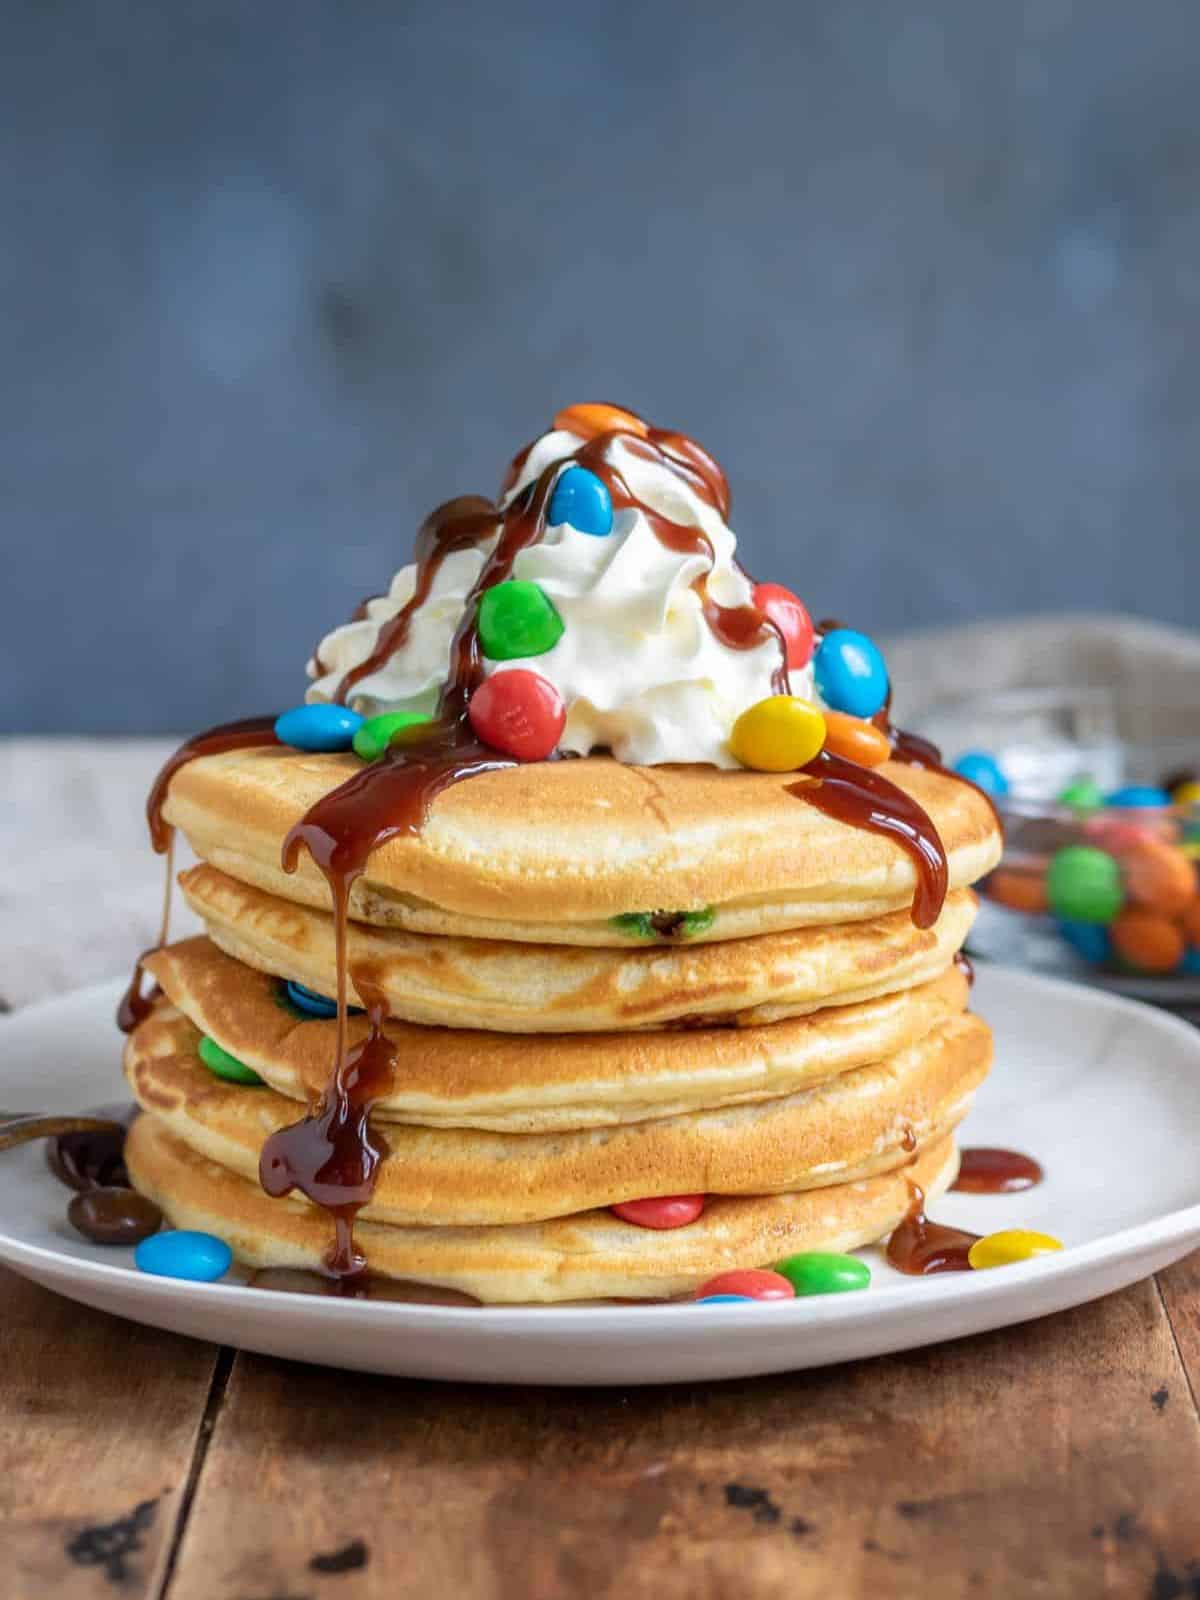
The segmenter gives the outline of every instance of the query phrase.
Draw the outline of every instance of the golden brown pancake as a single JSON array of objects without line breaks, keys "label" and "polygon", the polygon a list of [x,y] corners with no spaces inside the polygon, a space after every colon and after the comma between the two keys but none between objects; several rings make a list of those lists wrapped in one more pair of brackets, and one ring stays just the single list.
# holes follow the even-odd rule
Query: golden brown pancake
[{"label": "golden brown pancake", "polygon": [[[916,881],[912,860],[893,840],[827,816],[787,791],[800,777],[692,766],[637,767],[593,757],[527,765],[477,777],[442,791],[420,835],[394,837],[373,852],[351,898],[351,914],[362,921],[424,933],[471,935],[539,943],[637,944],[639,935],[609,920],[632,912],[714,910],[712,925],[694,936],[719,942],[780,928],[868,919],[910,906]],[[279,863],[284,837],[310,806],[363,767],[356,757],[269,748],[202,757],[185,765],[171,781],[164,815],[183,830],[199,856],[241,880],[312,907],[330,908],[327,883],[304,851],[295,875],[284,874]],[[997,864],[1001,835],[989,804],[974,788],[950,776],[890,762],[878,770],[927,809],[946,847],[952,887],[966,887]]]},{"label": "golden brown pancake", "polygon": [[[723,943],[648,950],[566,947],[419,935],[350,922],[346,953],[352,998],[356,975],[383,993],[391,1015],[429,1025],[525,1033],[605,1031],[658,1027],[695,1019],[752,1025],[864,1000],[929,982],[943,972],[966,937],[977,907],[974,894],[964,889],[951,894],[934,929],[916,929],[907,911],[829,927],[810,927]],[[333,916],[294,904],[202,864],[179,878],[189,904],[204,920],[210,937],[231,956],[268,973],[292,979],[327,996],[337,992]]]},{"label": "golden brown pancake", "polygon": [[[750,1105],[649,1120],[624,1127],[532,1134],[382,1124],[385,1151],[365,1218],[394,1224],[486,1225],[540,1220],[645,1197],[694,1193],[753,1195],[790,1192],[860,1179],[907,1163],[913,1151],[943,1139],[963,1117],[991,1062],[991,1032],[978,1018],[961,1014],[896,1056],[788,1095]],[[129,1037],[124,1069],[138,1102],[186,1145],[253,1182],[265,1138],[302,1115],[296,1103],[266,1088],[232,1084],[214,1076],[198,1059],[199,1030],[171,1006],[162,1005]]]},{"label": "golden brown pancake", "polygon": [[[797,1251],[850,1251],[888,1234],[906,1213],[914,1182],[934,1199],[953,1181],[959,1161],[952,1140],[946,1138],[919,1155],[910,1167],[868,1179],[804,1192],[752,1198],[714,1198],[696,1223],[669,1231],[646,1230],[603,1210],[536,1223],[478,1227],[396,1227],[364,1221],[355,1232],[373,1273],[460,1290],[492,1303],[612,1298],[659,1298],[691,1292],[716,1273],[737,1267],[765,1266]],[[226,1240],[239,1260],[256,1267],[322,1268],[330,1242],[329,1219],[312,1207],[270,1200],[259,1187],[192,1150],[173,1136],[156,1116],[141,1116],[134,1124],[126,1141],[126,1161],[136,1188],[157,1202],[174,1225],[213,1233]]]},{"label": "golden brown pancake", "polygon": [[[384,1029],[397,1050],[394,1090],[377,1105],[380,1117],[417,1124],[482,1128],[511,1133],[603,1126],[758,1100],[789,1093],[904,1050],[966,1007],[967,980],[952,966],[927,984],[854,1005],[827,1008],[767,1027],[648,1030],[621,1033],[523,1036],[389,1022]],[[201,935],[157,951],[144,964],[172,1002],[204,1033],[294,1101],[319,1095],[329,1077],[336,1048],[336,1023],[302,1016],[287,1005],[281,982],[232,958]],[[365,1017],[349,1018],[348,1039],[356,1045],[368,1032]]]}]

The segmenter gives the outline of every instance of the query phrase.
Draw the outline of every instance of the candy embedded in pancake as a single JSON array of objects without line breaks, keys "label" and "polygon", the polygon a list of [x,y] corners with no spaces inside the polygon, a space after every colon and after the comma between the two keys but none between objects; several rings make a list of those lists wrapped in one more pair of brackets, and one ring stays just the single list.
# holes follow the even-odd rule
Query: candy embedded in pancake
[{"label": "candy embedded in pancake", "polygon": [[[713,912],[713,920],[691,939],[717,941],[785,927],[856,920],[911,906],[916,878],[908,855],[889,839],[824,815],[787,792],[797,775],[722,771],[701,767],[641,768],[595,757],[525,766],[475,777],[438,795],[422,833],[391,839],[373,852],[350,894],[351,917],[425,933],[478,935],[534,942],[638,945],[643,937],[611,919],[649,910]],[[234,751],[189,762],[172,778],[164,816],[183,830],[199,856],[236,877],[299,903],[329,910],[327,882],[303,851],[293,875],[280,867],[283,838],[312,805],[362,768],[356,757],[263,749]],[[938,772],[892,763],[877,770],[920,803],[934,821],[947,854],[951,889],[968,885],[997,864],[1001,835],[989,804],[972,786]]]},{"label": "candy embedded in pancake", "polygon": [[[864,1178],[906,1164],[914,1152],[944,1137],[962,1118],[991,1063],[991,1033],[979,1019],[961,1013],[898,1055],[825,1081],[798,1093],[743,1106],[644,1121],[624,1127],[520,1134],[374,1123],[382,1156],[363,1217],[396,1224],[481,1225],[538,1220],[651,1196],[695,1193],[756,1195],[813,1188]],[[270,1090],[240,1086],[215,1078],[199,1060],[199,1031],[173,1008],[163,1006],[134,1032],[126,1046],[125,1073],[140,1104],[189,1146],[252,1181],[258,1175],[264,1140],[296,1120],[295,1104]]]},{"label": "candy embedded in pancake", "polygon": [[[717,1028],[539,1036],[535,1044],[520,1035],[428,1027],[392,1020],[385,1027],[396,1054],[393,1086],[374,1108],[376,1118],[436,1126],[472,1127],[519,1133],[621,1124],[788,1094],[909,1047],[966,1007],[967,979],[952,965],[927,984],[850,1006],[828,1007],[803,1017],[756,1028]],[[336,1025],[298,1015],[284,1000],[282,982],[236,960],[201,935],[165,948],[148,958],[146,966],[173,1004],[207,1035],[293,1100],[312,1100],[325,1085]],[[351,1047],[365,1037],[369,1023],[359,1014],[347,1024]]]},{"label": "candy embedded in pancake", "polygon": [[[976,911],[975,895],[964,889],[951,894],[934,929],[916,929],[906,911],[833,927],[806,928],[744,940],[651,951],[528,945],[416,935],[349,922],[346,949],[352,1002],[356,972],[386,997],[391,1015],[422,1024],[531,1033],[613,1031],[709,1020],[749,1025],[863,1000],[928,982],[945,970],[966,937]],[[202,864],[179,878],[189,904],[205,921],[210,937],[231,956],[270,974],[289,978],[323,994],[336,993],[337,964],[334,918],[265,893]]]},{"label": "candy embedded in pancake", "polygon": [[[667,1232],[646,1231],[600,1210],[539,1223],[486,1227],[397,1227],[361,1221],[355,1232],[375,1274],[461,1290],[491,1304],[615,1298],[662,1298],[691,1292],[720,1270],[768,1264],[796,1252],[853,1250],[887,1235],[907,1212],[914,1182],[933,1200],[953,1182],[959,1157],[949,1137],[919,1154],[909,1167],[869,1179],[801,1193],[749,1198],[723,1197],[712,1200],[696,1223]],[[294,1267],[324,1270],[329,1234],[328,1220],[312,1208],[274,1202],[254,1184],[189,1149],[152,1116],[141,1116],[130,1131],[125,1152],[135,1187],[155,1201],[176,1226],[199,1229],[226,1239],[240,1261],[255,1267]]]}]

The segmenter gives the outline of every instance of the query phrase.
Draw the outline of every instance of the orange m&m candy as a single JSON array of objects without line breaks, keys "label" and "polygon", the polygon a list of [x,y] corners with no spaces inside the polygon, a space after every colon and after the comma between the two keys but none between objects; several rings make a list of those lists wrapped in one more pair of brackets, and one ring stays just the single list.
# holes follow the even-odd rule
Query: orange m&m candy
[{"label": "orange m&m candy", "polygon": [[989,898],[1011,909],[1029,914],[1039,914],[1048,910],[1048,898],[1045,877],[1042,873],[1005,869],[1000,869],[993,872],[986,882],[984,891]]},{"label": "orange m&m candy", "polygon": [[825,749],[834,754],[868,767],[878,766],[889,758],[891,751],[890,741],[885,733],[870,721],[844,713],[827,710],[824,714],[826,727]]},{"label": "orange m&m candy", "polygon": [[1168,973],[1180,965],[1185,953],[1185,942],[1182,932],[1162,914],[1134,907],[1120,913],[1109,927],[1113,948],[1117,955],[1131,966],[1145,973]]},{"label": "orange m&m candy", "polygon": [[1148,839],[1140,842],[1123,855],[1121,863],[1128,898],[1137,905],[1160,913],[1168,917],[1180,915],[1197,894],[1197,883],[1194,865],[1181,850],[1160,840]]},{"label": "orange m&m candy", "polygon": [[599,434],[619,430],[634,433],[644,438],[648,432],[648,425],[635,414],[617,406],[605,403],[583,403],[568,407],[556,413],[553,423],[554,428],[570,432],[584,438],[591,438]]}]

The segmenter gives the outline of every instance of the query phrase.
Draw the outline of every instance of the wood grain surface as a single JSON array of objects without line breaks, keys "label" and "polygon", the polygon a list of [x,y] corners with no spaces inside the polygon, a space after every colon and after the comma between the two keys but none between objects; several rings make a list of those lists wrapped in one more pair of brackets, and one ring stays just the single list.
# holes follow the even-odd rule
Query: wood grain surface
[{"label": "wood grain surface", "polygon": [[442,1385],[347,1374],[223,1351],[83,1310],[7,1274],[0,1275],[8,1336],[0,1401],[0,1593],[8,1600],[93,1600],[384,1600],[448,1596],[461,1600],[702,1600],[1059,1595],[1191,1600],[1200,1592],[1200,1422],[1192,1393],[1200,1352],[1200,1256],[1151,1283],[1029,1325],[892,1357],[783,1377],[652,1389],[562,1390]]}]

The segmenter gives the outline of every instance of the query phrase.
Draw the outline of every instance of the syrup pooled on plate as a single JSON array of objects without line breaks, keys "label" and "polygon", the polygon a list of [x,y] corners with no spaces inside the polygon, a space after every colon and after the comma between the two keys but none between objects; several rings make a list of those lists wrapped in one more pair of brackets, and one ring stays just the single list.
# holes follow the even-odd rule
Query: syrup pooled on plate
[{"label": "syrup pooled on plate", "polygon": [[968,1147],[961,1151],[959,1174],[952,1187],[956,1191],[980,1194],[997,1194],[1021,1192],[1041,1182],[1045,1174],[1038,1162],[1020,1152],[994,1147]]},{"label": "syrup pooled on plate", "polygon": [[944,1272],[971,1270],[968,1255],[971,1247],[981,1236],[967,1231],[932,1222],[925,1215],[925,1196],[921,1188],[910,1180],[911,1201],[908,1211],[889,1239],[886,1251],[888,1263],[906,1275],[926,1275]]}]

